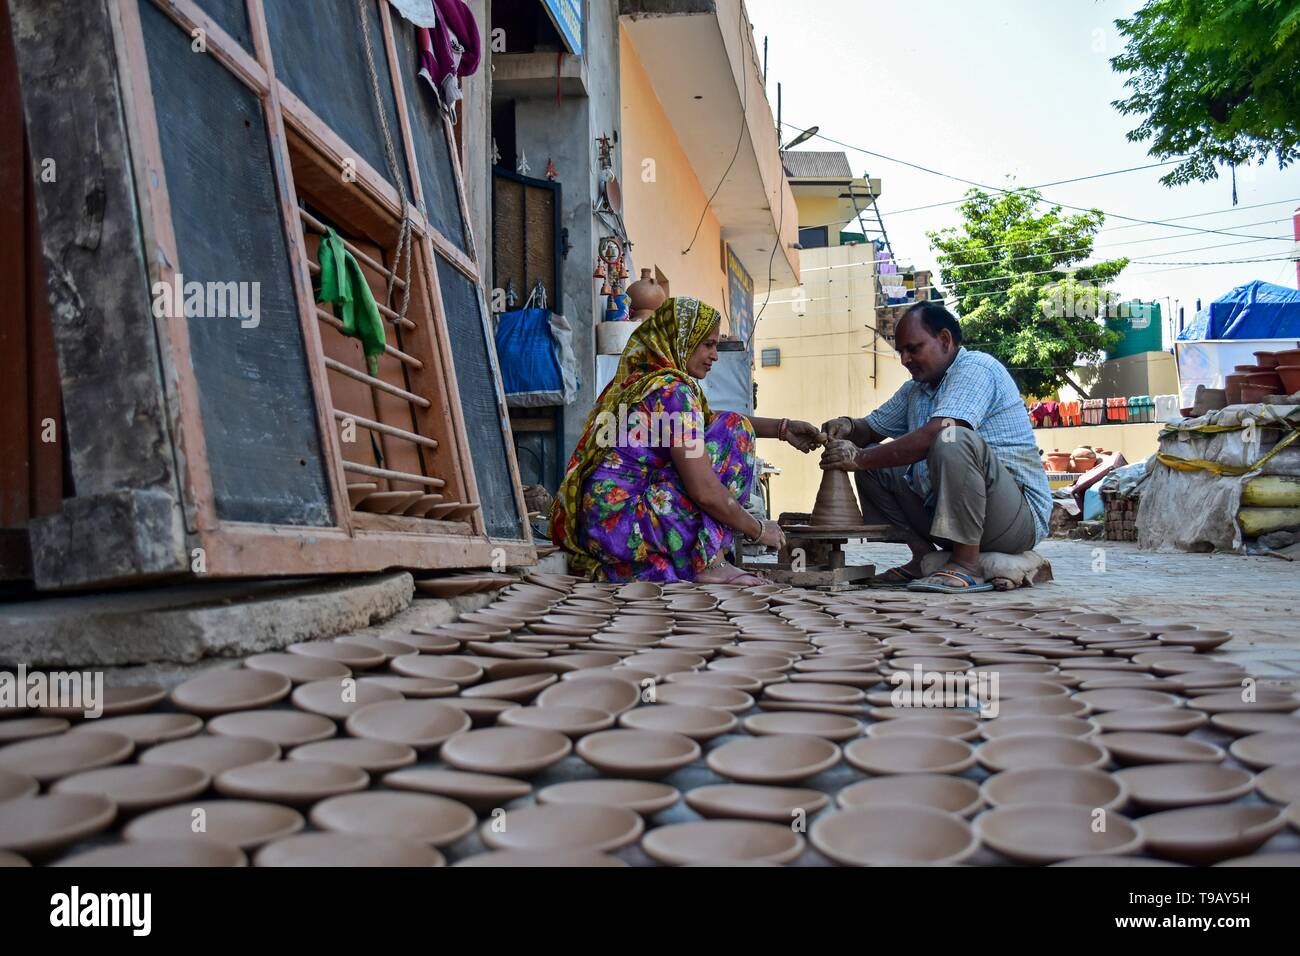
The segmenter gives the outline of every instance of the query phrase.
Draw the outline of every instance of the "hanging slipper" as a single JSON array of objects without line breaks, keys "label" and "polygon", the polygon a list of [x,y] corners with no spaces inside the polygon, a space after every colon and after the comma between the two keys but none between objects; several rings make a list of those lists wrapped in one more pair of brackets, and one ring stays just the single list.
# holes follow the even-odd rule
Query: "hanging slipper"
[{"label": "hanging slipper", "polygon": [[915,581],[907,585],[907,590],[912,591],[950,594],[992,591],[994,586],[986,582],[977,582],[974,577],[967,573],[949,569],[942,569],[921,580]]}]

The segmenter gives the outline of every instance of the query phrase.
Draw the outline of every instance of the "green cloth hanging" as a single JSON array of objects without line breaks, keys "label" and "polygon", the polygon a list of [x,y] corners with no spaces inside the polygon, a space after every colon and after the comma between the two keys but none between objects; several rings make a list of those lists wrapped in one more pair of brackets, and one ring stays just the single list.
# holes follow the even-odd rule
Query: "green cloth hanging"
[{"label": "green cloth hanging", "polygon": [[320,243],[319,256],[321,282],[317,301],[335,306],[335,315],[341,319],[343,333],[361,341],[370,374],[378,377],[378,356],[384,353],[387,345],[384,324],[373,296],[358,260],[346,249],[342,240],[332,227],[327,227],[327,234]]}]

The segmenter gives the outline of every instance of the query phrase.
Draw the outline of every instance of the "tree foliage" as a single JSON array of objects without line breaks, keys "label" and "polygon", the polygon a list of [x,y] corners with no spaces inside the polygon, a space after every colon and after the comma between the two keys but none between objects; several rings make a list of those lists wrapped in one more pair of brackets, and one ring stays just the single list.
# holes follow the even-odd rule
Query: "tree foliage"
[{"label": "tree foliage", "polygon": [[1118,295],[1107,288],[1129,262],[1124,258],[1077,266],[1091,255],[1095,235],[1105,220],[1100,209],[1064,217],[1058,205],[1039,212],[1042,202],[1039,192],[1026,188],[994,196],[973,188],[959,209],[964,224],[927,234],[937,258],[943,286],[957,296],[965,345],[991,354],[1008,367],[1023,393],[1042,397],[1068,383],[1078,388],[1069,373],[1074,367],[1101,360],[1101,353],[1117,341],[1118,334],[1108,331],[1100,319],[1117,311]]},{"label": "tree foliage", "polygon": [[1114,21],[1127,42],[1124,52],[1110,60],[1114,71],[1133,74],[1124,83],[1132,95],[1112,103],[1122,114],[1142,116],[1141,124],[1127,134],[1131,142],[1151,141],[1150,155],[1163,159],[1182,156],[1186,159],[1161,179],[1167,185],[1218,178],[1218,164],[1236,165],[1252,161],[1262,164],[1272,152],[1282,168],[1300,157],[1300,0],[1149,0],[1132,18]]}]

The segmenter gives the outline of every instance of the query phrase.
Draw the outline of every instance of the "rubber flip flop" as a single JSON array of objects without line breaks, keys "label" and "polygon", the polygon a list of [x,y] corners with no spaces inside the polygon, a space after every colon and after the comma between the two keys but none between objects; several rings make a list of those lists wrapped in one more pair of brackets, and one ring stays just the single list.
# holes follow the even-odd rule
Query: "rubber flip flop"
[{"label": "rubber flip flop", "polygon": [[918,580],[918,576],[906,570],[901,566],[889,569],[867,581],[868,586],[875,588],[890,589],[905,589],[912,583]]},{"label": "rubber flip flop", "polygon": [[[993,585],[987,582],[979,583],[970,575],[959,571],[940,570],[935,572],[926,578],[907,585],[907,589],[912,591],[949,594],[983,592],[995,590]],[[943,577],[959,582],[960,586],[942,583]]]}]

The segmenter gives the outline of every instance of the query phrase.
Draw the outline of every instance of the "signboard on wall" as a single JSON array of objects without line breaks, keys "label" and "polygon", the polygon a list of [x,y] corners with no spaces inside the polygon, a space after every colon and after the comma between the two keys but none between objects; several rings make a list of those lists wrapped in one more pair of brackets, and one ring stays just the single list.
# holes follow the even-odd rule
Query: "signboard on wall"
[{"label": "signboard on wall", "polygon": [[542,0],[542,4],[571,54],[583,55],[583,0]]},{"label": "signboard on wall", "polygon": [[753,306],[753,280],[733,251],[729,243],[726,248],[726,267],[728,282],[728,291],[731,334],[746,343],[750,342],[754,319]]}]

